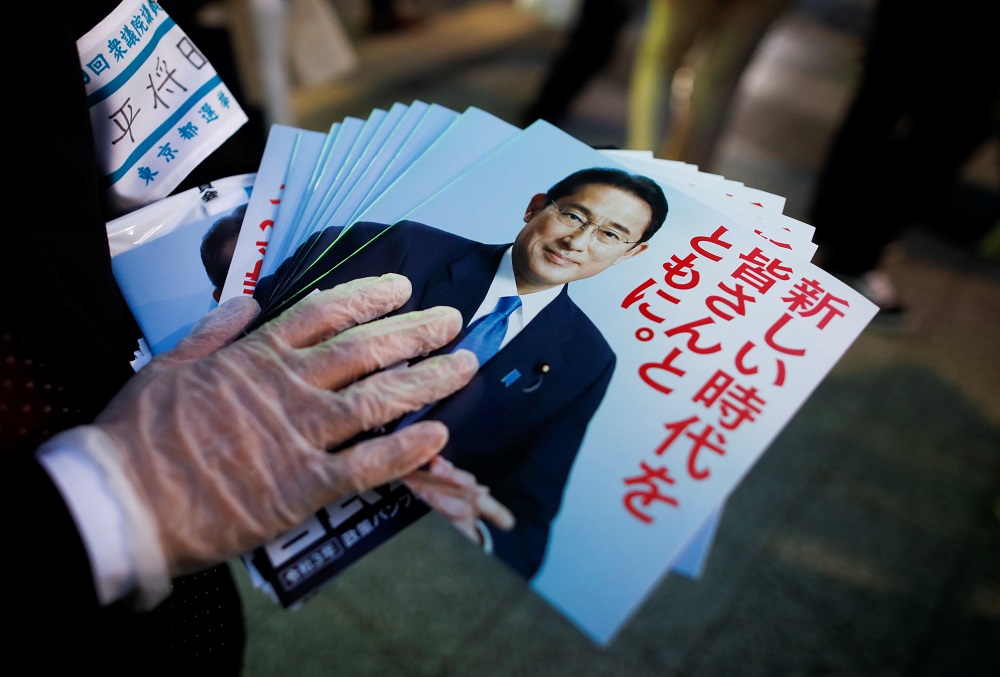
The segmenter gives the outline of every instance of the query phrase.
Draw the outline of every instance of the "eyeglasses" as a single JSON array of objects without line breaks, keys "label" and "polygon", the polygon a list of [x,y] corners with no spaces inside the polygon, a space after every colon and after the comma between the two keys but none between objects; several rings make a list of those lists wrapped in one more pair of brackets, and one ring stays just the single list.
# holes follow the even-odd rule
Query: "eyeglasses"
[{"label": "eyeglasses", "polygon": [[629,241],[625,233],[613,227],[600,225],[578,212],[571,209],[565,209],[561,207],[554,201],[550,199],[550,203],[556,208],[556,221],[564,227],[576,230],[594,228],[593,242],[599,247],[605,249],[616,249],[622,246],[636,243],[638,241]]}]

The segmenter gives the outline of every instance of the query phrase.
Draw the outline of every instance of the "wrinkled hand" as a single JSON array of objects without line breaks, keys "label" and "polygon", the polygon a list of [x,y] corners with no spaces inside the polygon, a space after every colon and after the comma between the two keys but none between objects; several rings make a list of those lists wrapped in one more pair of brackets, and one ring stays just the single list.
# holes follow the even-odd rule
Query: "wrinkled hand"
[{"label": "wrinkled hand", "polygon": [[466,350],[422,361],[413,367],[379,370],[448,343],[462,327],[461,315],[446,306],[372,321],[403,304],[410,296],[410,282],[399,274],[357,280],[311,295],[240,341],[233,341],[260,310],[250,297],[231,300],[207,315],[175,349],[157,356],[126,385],[92,425],[113,441],[97,459],[114,487],[135,493],[127,512],[139,515],[155,534],[171,577],[237,556],[291,528],[331,501],[396,479],[427,463],[447,442],[447,429],[440,422],[420,422],[390,435],[377,437],[332,454],[325,450],[464,387],[478,367],[475,357]]},{"label": "wrinkled hand", "polygon": [[433,508],[444,516],[469,539],[482,545],[481,537],[475,522],[482,519],[505,531],[514,528],[515,519],[512,513],[491,495],[488,488],[478,483],[474,475],[458,468],[442,457],[436,456],[426,470],[418,470],[404,477],[408,486]]}]

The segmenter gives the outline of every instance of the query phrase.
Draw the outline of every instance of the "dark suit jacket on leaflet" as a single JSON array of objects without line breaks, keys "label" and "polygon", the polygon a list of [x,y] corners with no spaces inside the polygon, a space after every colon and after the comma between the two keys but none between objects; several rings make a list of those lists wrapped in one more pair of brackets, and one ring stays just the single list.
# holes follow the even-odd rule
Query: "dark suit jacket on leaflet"
[{"label": "dark suit jacket on leaflet", "polygon": [[[23,127],[31,130],[28,150],[10,162],[3,286],[4,301],[0,305],[0,341],[4,407],[0,408],[0,509],[7,527],[0,576],[4,590],[9,663],[30,666],[32,672],[64,674],[97,670],[108,675],[208,674],[233,676],[241,671],[244,634],[242,611],[236,588],[226,565],[175,581],[175,593],[152,612],[137,613],[121,604],[99,607],[86,550],[62,496],[32,454],[40,442],[65,428],[90,422],[132,374],[130,365],[139,331],[113,280],[105,223],[108,219],[100,204],[95,153],[75,39],[110,13],[119,2],[56,2],[45,5],[45,38],[30,30],[13,31],[14,50],[27,58],[13,73],[12,91],[33,111]],[[228,165],[221,147],[202,171],[195,171],[177,191],[218,178],[255,170],[256,165],[237,160]]]},{"label": "dark suit jacket on leaflet", "polygon": [[[451,438],[442,455],[472,474],[515,514],[517,525],[510,533],[491,529],[495,554],[527,579],[535,575],[544,557],[551,523],[559,508],[567,478],[590,419],[603,398],[614,369],[615,355],[595,325],[571,300],[565,287],[511,342],[481,368],[466,389],[434,406],[424,417],[447,423]],[[507,245],[486,245],[415,222],[403,221],[387,229],[384,224],[358,223],[347,229],[343,237],[303,277],[310,281],[381,232],[373,243],[322,278],[315,287],[324,289],[355,278],[394,272],[407,276],[414,288],[410,299],[397,313],[447,304],[461,311],[466,326],[487,293]],[[321,253],[342,229],[322,232],[310,250]],[[256,296],[264,299],[285,270],[279,268],[274,277],[261,280]]]}]

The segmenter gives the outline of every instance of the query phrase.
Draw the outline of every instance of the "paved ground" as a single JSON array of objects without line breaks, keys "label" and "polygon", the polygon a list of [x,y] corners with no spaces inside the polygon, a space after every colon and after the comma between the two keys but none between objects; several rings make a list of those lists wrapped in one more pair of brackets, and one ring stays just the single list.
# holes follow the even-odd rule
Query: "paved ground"
[{"label": "paved ground", "polygon": [[[431,515],[356,565],[298,612],[283,612],[250,587],[240,566],[235,568],[245,589],[250,639],[246,675],[426,676],[505,675],[827,676],[975,676],[1000,674],[1000,264],[977,254],[973,241],[915,228],[894,247],[887,264],[912,312],[897,331],[867,330],[744,480],[729,502],[703,578],[667,577],[609,647],[598,648],[498,563],[484,557],[446,524]],[[294,92],[296,125],[323,130],[344,115],[366,115],[372,107],[419,99],[461,110],[473,104],[515,123],[560,37],[502,0],[451,1],[418,31],[357,39],[362,68],[338,84]],[[803,219],[819,161],[850,92],[868,0],[807,0],[778,22],[749,70],[715,171],[788,198],[786,213]],[[623,145],[628,43],[620,59],[583,96],[565,128],[592,145]]]}]

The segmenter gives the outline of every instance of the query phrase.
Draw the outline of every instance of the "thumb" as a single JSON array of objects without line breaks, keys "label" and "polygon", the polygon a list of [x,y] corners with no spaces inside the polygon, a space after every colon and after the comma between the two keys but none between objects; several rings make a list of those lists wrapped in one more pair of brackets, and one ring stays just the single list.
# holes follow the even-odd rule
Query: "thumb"
[{"label": "thumb", "polygon": [[259,312],[261,307],[251,296],[238,296],[228,300],[206,314],[193,326],[188,335],[179,342],[176,347],[165,354],[170,360],[186,361],[198,359],[214,352],[234,340]]}]

